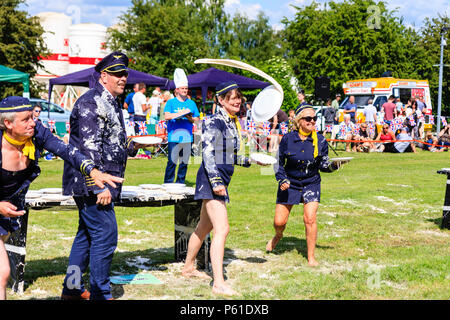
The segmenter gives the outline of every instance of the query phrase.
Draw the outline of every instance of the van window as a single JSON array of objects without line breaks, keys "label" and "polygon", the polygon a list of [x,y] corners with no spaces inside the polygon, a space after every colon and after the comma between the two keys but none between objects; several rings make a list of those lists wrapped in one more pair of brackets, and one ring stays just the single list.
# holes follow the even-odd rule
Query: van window
[{"label": "van window", "polygon": [[[371,98],[372,100],[374,99],[374,95],[354,95],[355,99],[355,103],[357,106],[358,107],[363,107],[369,104],[368,103],[368,102]],[[341,102],[340,108],[342,108],[346,105],[348,101],[350,96],[346,96],[342,103]]]},{"label": "van window", "polygon": [[381,111],[381,106],[385,103],[387,102],[387,97],[385,96],[380,96],[378,97],[377,97],[373,105],[376,107],[377,111]]}]

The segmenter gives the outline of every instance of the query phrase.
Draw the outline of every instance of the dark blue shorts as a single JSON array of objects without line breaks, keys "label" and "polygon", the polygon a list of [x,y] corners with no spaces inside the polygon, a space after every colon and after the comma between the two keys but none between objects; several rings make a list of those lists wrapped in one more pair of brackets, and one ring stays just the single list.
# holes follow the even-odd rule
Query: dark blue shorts
[{"label": "dark blue shorts", "polygon": [[301,203],[305,204],[311,202],[320,202],[321,188],[320,183],[315,183],[313,184],[309,184],[303,187],[299,187],[291,184],[289,188],[283,191],[279,188],[278,188],[276,204],[296,205]]},{"label": "dark blue shorts", "polygon": [[6,218],[2,216],[0,218],[0,236],[9,235],[7,234],[12,233],[15,231],[20,227],[20,223],[18,221],[19,218]]},{"label": "dark blue shorts", "polygon": [[[220,196],[215,194],[212,189],[211,184],[207,176],[206,171],[202,163],[199,169],[197,174],[195,194],[194,197],[195,200],[220,200],[226,202],[226,203],[230,202],[228,191],[226,189],[226,196]],[[231,179],[231,175],[222,174],[222,179],[227,187]]]}]

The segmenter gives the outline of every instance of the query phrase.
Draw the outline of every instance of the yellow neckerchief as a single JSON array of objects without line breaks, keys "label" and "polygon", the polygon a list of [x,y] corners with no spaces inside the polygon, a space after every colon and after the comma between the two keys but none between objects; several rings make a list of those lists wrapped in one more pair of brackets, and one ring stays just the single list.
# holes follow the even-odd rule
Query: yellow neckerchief
[{"label": "yellow neckerchief", "polygon": [[309,133],[305,133],[303,130],[299,129],[299,133],[304,136],[311,136],[313,140],[314,152],[314,157],[315,159],[318,155],[318,139],[317,132],[314,130]]},{"label": "yellow neckerchief", "polygon": [[22,142],[14,139],[10,137],[4,131],[3,135],[6,140],[11,144],[16,146],[20,146],[24,145],[24,146],[22,150],[23,155],[28,157],[29,159],[34,160],[35,160],[35,147],[33,143],[32,138],[29,138]]},{"label": "yellow neckerchief", "polygon": [[224,110],[232,120],[234,120],[238,133],[239,137],[239,141],[240,147],[238,151],[241,151],[243,146],[241,132],[241,128],[239,120],[237,116],[235,114],[234,116],[229,114],[226,110]]}]

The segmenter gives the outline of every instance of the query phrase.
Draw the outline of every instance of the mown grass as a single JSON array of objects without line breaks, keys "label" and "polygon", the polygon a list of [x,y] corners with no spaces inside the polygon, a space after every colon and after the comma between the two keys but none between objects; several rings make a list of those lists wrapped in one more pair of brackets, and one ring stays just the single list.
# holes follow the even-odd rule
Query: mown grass
[{"label": "mown grass", "polygon": [[[421,151],[417,154],[350,154],[356,158],[341,170],[330,174],[322,174],[322,193],[318,216],[318,237],[316,253],[320,266],[314,269],[307,266],[305,234],[301,206],[294,207],[283,238],[274,253],[265,253],[265,244],[273,235],[273,220],[277,184],[271,171],[255,166],[248,168],[237,167],[229,189],[231,201],[228,208],[231,231],[226,245],[225,262],[226,275],[233,287],[241,293],[240,299],[450,299],[450,231],[439,229],[447,177],[436,173],[440,168],[449,167],[450,152],[432,153]],[[161,285],[140,285],[114,286],[115,294],[122,299],[219,299],[212,295],[209,282],[202,280],[186,280],[179,275],[183,263],[173,263],[174,249],[173,208],[130,208],[116,207],[116,213],[119,230],[119,244],[113,260],[112,274],[150,272],[165,283]],[[51,210],[31,211],[27,247],[26,286],[24,295],[11,294],[8,299],[55,299],[59,297],[71,246],[78,224],[78,213],[73,210]],[[163,182],[166,157],[149,160],[129,160],[127,168],[125,185]],[[32,189],[61,186],[62,161],[41,161],[42,175],[32,184]],[[193,186],[199,164],[191,164],[188,170],[187,183]],[[340,151],[341,156],[349,155]]]}]

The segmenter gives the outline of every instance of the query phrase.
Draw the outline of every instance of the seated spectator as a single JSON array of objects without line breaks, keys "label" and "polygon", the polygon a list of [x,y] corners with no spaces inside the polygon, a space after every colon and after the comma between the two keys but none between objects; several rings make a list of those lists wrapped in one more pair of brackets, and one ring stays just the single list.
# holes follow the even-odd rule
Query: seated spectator
[{"label": "seated spectator", "polygon": [[384,123],[382,129],[378,134],[378,135],[375,140],[377,141],[381,141],[380,143],[376,143],[375,146],[377,152],[384,152],[382,151],[389,152],[393,147],[393,142],[395,142],[395,136],[394,132],[390,129],[390,125],[386,123]]},{"label": "seated spectator", "polygon": [[[344,120],[339,126],[339,138],[345,140],[358,140],[359,136],[355,133],[355,125],[352,121],[351,123],[351,118],[350,114],[346,113],[348,114],[344,114]],[[351,142],[346,142],[346,152],[356,152],[356,143],[352,143],[352,148],[350,151],[350,146]]]},{"label": "seated spectator", "polygon": [[[450,146],[450,124],[449,124],[443,128],[438,135],[438,140],[439,138],[438,144],[442,146]],[[448,151],[448,147],[438,147],[438,150],[435,151],[439,152]]]},{"label": "seated spectator", "polygon": [[437,137],[434,136],[432,132],[427,132],[425,136],[424,142],[422,145],[422,149],[425,151],[429,151],[434,152],[438,151],[438,148],[435,146],[439,144],[438,141]]},{"label": "seated spectator", "polygon": [[358,140],[362,141],[362,143],[358,143],[356,148],[358,152],[373,152],[375,149],[375,147],[371,140],[368,130],[368,124],[366,123],[362,123],[360,127],[358,136],[359,138]]},{"label": "seated spectator", "polygon": [[413,142],[407,140],[412,140],[412,139],[409,133],[409,129],[407,127],[403,127],[401,130],[400,134],[396,137],[397,141],[394,144],[392,149],[388,151],[387,152],[385,148],[385,152],[399,153],[412,152],[417,153]]}]

